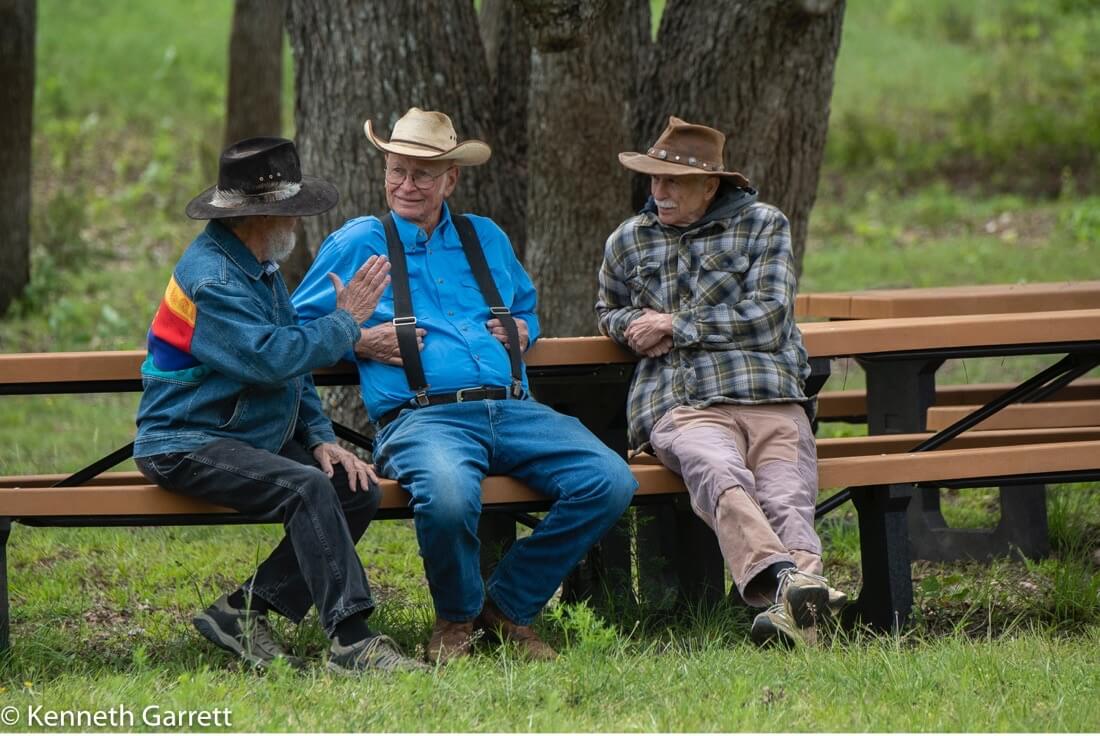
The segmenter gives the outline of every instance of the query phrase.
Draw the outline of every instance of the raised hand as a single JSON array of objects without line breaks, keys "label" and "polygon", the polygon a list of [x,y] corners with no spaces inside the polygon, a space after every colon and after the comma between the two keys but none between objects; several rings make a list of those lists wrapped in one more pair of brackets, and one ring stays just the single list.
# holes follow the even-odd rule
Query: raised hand
[{"label": "raised hand", "polygon": [[337,274],[331,272],[327,274],[334,287],[336,294],[336,308],[348,311],[359,325],[370,318],[377,306],[383,292],[390,282],[389,272],[390,266],[387,257],[374,255],[365,262],[345,286]]}]

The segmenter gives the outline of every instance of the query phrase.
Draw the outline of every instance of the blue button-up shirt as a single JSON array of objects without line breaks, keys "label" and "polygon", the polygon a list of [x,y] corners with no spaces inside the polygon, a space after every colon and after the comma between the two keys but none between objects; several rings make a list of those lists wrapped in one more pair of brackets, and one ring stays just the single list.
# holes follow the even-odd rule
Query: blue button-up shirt
[{"label": "blue button-up shirt", "polygon": [[[393,214],[407,260],[413,308],[418,327],[426,330],[421,358],[430,393],[449,392],[476,386],[509,386],[512,378],[506,347],[490,334],[485,323],[492,318],[465,256],[446,203],[440,219],[430,238],[423,229]],[[324,240],[316,259],[292,298],[302,323],[323,317],[334,309],[336,295],[326,273],[335,272],[345,284],[371,255],[387,255],[384,227],[378,218],[370,216],[351,220]],[[507,235],[489,218],[468,215],[480,240],[489,268],[503,301],[515,318],[527,321],[531,345],[539,335],[535,288],[515,255]],[[362,398],[372,420],[414,398],[403,368],[369,360],[358,360]],[[394,319],[392,285],[386,289],[374,314],[363,325],[370,328]],[[525,368],[522,383],[528,388]]]}]

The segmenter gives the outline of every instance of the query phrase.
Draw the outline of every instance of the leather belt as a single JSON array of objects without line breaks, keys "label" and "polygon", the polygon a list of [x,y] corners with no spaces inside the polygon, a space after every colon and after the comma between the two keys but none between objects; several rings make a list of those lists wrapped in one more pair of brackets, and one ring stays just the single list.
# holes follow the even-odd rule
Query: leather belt
[{"label": "leather belt", "polygon": [[397,418],[404,409],[415,409],[428,406],[486,400],[503,400],[512,397],[509,389],[502,387],[485,387],[464,388],[455,392],[428,394],[426,404],[420,404],[414,400],[383,413],[376,423],[379,430]]}]

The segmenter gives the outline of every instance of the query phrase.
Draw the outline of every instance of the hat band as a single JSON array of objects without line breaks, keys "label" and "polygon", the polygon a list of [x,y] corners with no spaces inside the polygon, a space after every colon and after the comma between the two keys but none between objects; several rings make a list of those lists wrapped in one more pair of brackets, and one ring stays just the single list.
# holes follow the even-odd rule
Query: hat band
[{"label": "hat band", "polygon": [[652,158],[663,161],[689,166],[707,171],[718,172],[722,172],[724,169],[723,164],[706,161],[693,156],[684,155],[676,153],[668,149],[653,147],[647,151],[647,155]]},{"label": "hat band", "polygon": [[410,139],[391,138],[389,142],[390,144],[397,143],[409,144],[431,149],[440,153],[446,153],[453,149],[448,149],[442,148],[419,141],[409,140]]},{"label": "hat band", "polygon": [[227,209],[238,209],[252,204],[277,202],[289,199],[297,195],[301,189],[301,182],[280,182],[273,185],[271,189],[256,193],[249,193],[242,190],[232,189],[225,190],[215,189],[209,204],[212,206]]}]

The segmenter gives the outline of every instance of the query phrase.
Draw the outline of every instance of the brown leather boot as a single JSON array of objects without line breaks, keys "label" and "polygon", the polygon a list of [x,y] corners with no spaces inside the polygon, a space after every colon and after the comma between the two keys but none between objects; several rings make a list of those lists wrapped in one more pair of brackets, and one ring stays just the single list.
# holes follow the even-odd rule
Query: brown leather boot
[{"label": "brown leather boot", "polygon": [[530,626],[518,625],[507,618],[490,599],[486,599],[482,612],[474,622],[477,627],[484,630],[489,637],[501,642],[507,640],[517,644],[522,654],[531,660],[548,661],[555,660],[559,656],[554,649],[540,639]]},{"label": "brown leather boot", "polygon": [[427,660],[431,663],[445,664],[451,660],[469,655],[473,638],[473,622],[452,622],[437,617],[433,629],[427,650]]}]

